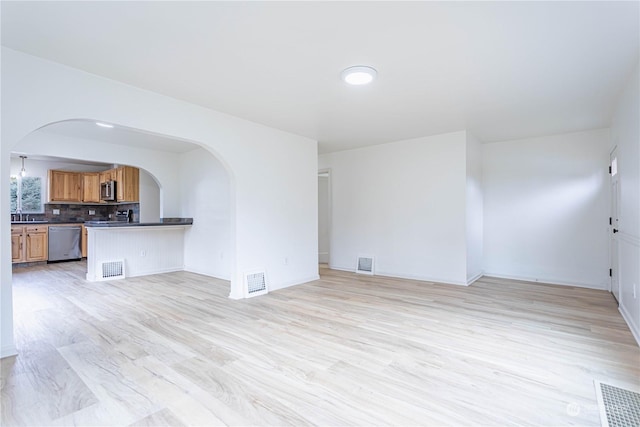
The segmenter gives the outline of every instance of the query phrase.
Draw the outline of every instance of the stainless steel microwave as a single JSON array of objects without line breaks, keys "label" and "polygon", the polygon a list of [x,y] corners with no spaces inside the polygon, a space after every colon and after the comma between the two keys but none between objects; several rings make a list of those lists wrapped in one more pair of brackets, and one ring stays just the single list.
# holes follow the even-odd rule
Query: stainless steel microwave
[{"label": "stainless steel microwave", "polygon": [[116,181],[111,180],[101,183],[100,196],[101,201],[116,201]]}]

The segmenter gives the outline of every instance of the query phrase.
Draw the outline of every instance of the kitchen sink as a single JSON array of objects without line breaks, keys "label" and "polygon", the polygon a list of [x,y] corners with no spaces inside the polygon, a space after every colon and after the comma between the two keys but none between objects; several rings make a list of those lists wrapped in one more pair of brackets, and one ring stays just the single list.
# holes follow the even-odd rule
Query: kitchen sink
[{"label": "kitchen sink", "polygon": [[42,224],[49,223],[49,221],[45,220],[31,220],[29,221],[12,221],[11,224]]}]

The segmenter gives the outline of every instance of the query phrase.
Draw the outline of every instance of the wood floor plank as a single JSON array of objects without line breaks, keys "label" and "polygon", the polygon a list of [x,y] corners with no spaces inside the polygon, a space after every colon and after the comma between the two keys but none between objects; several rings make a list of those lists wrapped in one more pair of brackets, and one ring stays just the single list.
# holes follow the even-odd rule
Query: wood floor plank
[{"label": "wood floor plank", "polygon": [[182,272],[95,283],[84,280],[86,263],[73,262],[14,269],[15,332],[19,356],[1,360],[1,425],[6,426],[37,425],[425,425],[599,425],[593,379],[640,386],[640,351],[610,294],[602,291],[486,277],[467,287],[348,273],[321,268],[320,280],[246,300],[229,300],[229,283],[192,273]]}]

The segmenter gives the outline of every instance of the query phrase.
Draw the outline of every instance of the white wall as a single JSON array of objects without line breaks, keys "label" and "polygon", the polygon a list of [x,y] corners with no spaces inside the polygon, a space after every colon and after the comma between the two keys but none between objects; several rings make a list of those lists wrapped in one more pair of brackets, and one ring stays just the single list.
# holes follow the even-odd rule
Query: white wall
[{"label": "white wall", "polygon": [[483,199],[482,176],[482,145],[472,134],[466,131],[466,231],[467,283],[471,283],[481,277],[483,273]]},{"label": "white wall", "polygon": [[[216,155],[230,174],[233,191],[231,196],[232,218],[232,257],[231,298],[242,298],[243,273],[258,268],[266,269],[272,290],[318,278],[317,249],[317,147],[316,141],[271,128],[64,66],[2,47],[2,127],[0,161],[4,175],[8,171],[9,155],[28,134],[41,127],[57,121],[82,118],[113,123],[129,128],[194,142]],[[0,241],[2,301],[1,328],[3,349],[13,347],[12,329],[10,239],[8,181],[0,189]],[[149,167],[142,166],[163,182],[162,213],[164,217],[179,216],[181,211],[178,181],[163,180]],[[91,156],[118,157],[115,152],[96,152]],[[144,164],[113,159],[107,162]],[[58,147],[50,147],[55,156]]]},{"label": "white wall", "polygon": [[228,174],[220,162],[204,149],[198,149],[180,155],[180,180],[182,188],[182,217],[194,217],[194,223],[185,233],[185,266],[186,270],[229,280],[231,275],[230,230],[230,184]]},{"label": "white wall", "polygon": [[[105,166],[94,165],[90,165],[82,163],[78,163],[70,160],[39,160],[28,158],[25,161],[25,168],[28,177],[39,177],[43,179],[43,184],[47,184],[48,172],[49,169],[69,170],[83,172],[96,172],[105,170]],[[12,157],[10,163],[10,176],[18,175],[22,166],[20,157]]]},{"label": "white wall", "polygon": [[638,65],[624,89],[617,104],[611,127],[612,147],[617,146],[620,194],[619,217],[619,231],[618,236],[619,248],[620,310],[631,329],[638,343],[640,344],[640,99],[640,65]]},{"label": "white wall", "polygon": [[319,169],[331,168],[332,220],[330,267],[354,271],[358,255],[375,255],[375,274],[457,284],[467,284],[466,263],[465,201],[466,193],[466,132],[456,132],[323,155],[319,157]]},{"label": "white wall", "polygon": [[608,245],[609,181],[607,171],[609,144],[609,129],[596,130],[513,141],[483,144],[484,214],[484,268],[487,275],[561,284],[577,285],[601,289],[608,289]]},{"label": "white wall", "polygon": [[144,169],[140,169],[139,180],[139,197],[140,217],[138,220],[141,222],[158,222],[160,218],[161,200],[160,188],[153,176]]},{"label": "white wall", "polygon": [[318,220],[318,245],[319,263],[329,263],[330,239],[330,206],[329,201],[330,193],[329,184],[330,180],[328,176],[318,176],[318,209],[319,213]]}]

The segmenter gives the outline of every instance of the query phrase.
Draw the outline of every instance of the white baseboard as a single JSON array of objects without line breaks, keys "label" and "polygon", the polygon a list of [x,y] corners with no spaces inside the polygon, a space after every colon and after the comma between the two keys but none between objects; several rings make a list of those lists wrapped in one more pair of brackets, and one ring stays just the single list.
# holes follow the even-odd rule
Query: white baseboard
[{"label": "white baseboard", "polygon": [[472,284],[476,281],[483,277],[484,273],[483,271],[480,272],[474,276],[473,276],[469,279],[467,279],[467,286],[471,285]]},{"label": "white baseboard", "polygon": [[310,276],[306,278],[299,279],[287,282],[276,284],[269,284],[269,292],[282,289],[314,281],[320,279],[320,277],[317,273],[316,275]]},{"label": "white baseboard", "polygon": [[484,271],[484,276],[504,279],[517,280],[531,282],[537,282],[543,284],[547,284],[567,286],[601,290],[607,290],[607,284],[602,284],[598,285],[594,284],[575,282],[571,282],[559,279],[540,277],[531,277],[525,276],[504,274]]},{"label": "white baseboard", "polygon": [[14,345],[10,345],[8,346],[4,346],[0,348],[0,359],[2,358],[14,356],[18,354],[17,349]]},{"label": "white baseboard", "polygon": [[213,273],[202,270],[201,269],[193,268],[189,266],[185,266],[184,271],[185,271],[206,276],[211,277],[222,280],[229,281],[231,280],[230,276],[217,275]]},{"label": "white baseboard", "polygon": [[[459,281],[455,281],[448,279],[417,275],[407,275],[394,273],[384,272],[377,271],[374,271],[374,276],[378,276],[394,278],[413,280],[436,283],[443,284],[455,285],[464,286],[469,286],[466,282]],[[350,272],[355,273],[355,271],[353,267],[348,268],[344,267],[337,267],[331,264],[328,268],[337,270]]]},{"label": "white baseboard", "polygon": [[355,269],[354,267],[344,268],[346,267],[341,267],[330,264],[329,265],[329,269],[337,270],[342,271],[350,272],[355,273]]},{"label": "white baseboard", "polygon": [[[138,271],[134,274],[125,274],[125,278],[139,277],[158,274],[168,273],[180,271],[186,271],[185,267],[173,267],[169,268],[165,268],[143,271]],[[91,276],[90,273],[86,273],[86,280],[92,282],[102,281],[103,279],[97,276]],[[119,279],[113,279],[116,280],[121,280]]]},{"label": "white baseboard", "polygon": [[412,280],[443,284],[463,286],[469,286],[466,282],[440,278],[430,277],[431,276],[412,275],[408,275],[392,273],[382,272],[375,272],[375,275],[386,277],[405,279]]},{"label": "white baseboard", "polygon": [[134,274],[127,275],[126,278],[137,277],[139,277],[151,275],[168,273],[181,271],[185,271],[184,267],[173,267],[169,268],[165,268],[142,271],[139,271]]},{"label": "white baseboard", "polygon": [[638,345],[640,346],[640,328],[634,323],[631,315],[627,311],[623,305],[619,305],[619,310],[623,318],[627,324],[630,330]]}]

